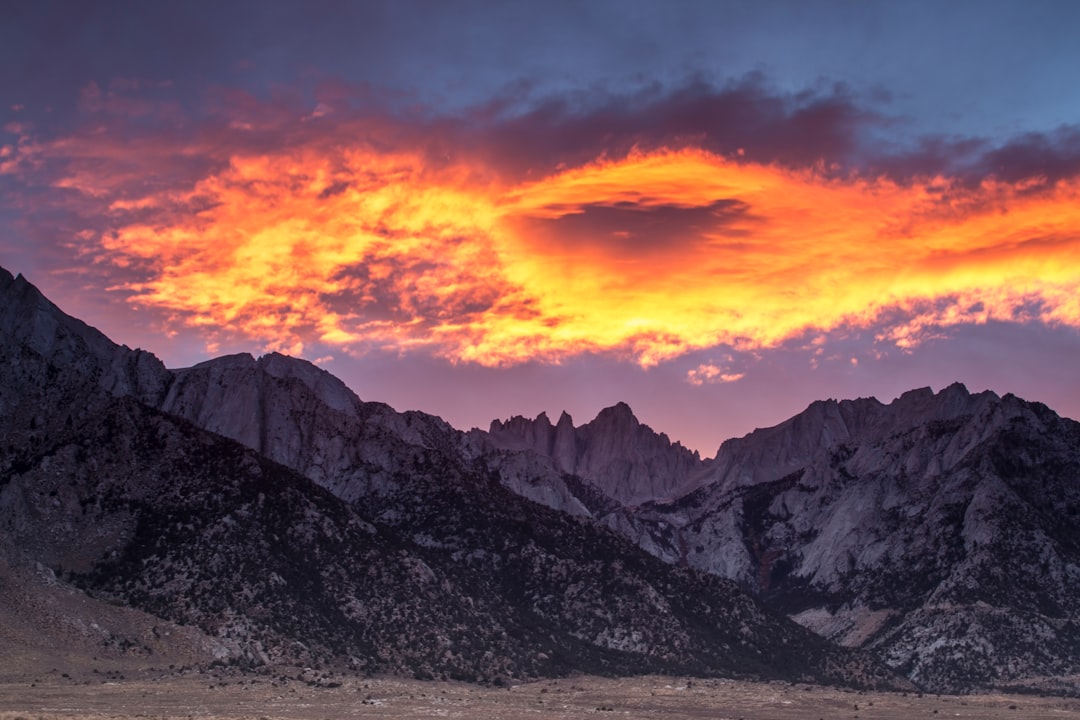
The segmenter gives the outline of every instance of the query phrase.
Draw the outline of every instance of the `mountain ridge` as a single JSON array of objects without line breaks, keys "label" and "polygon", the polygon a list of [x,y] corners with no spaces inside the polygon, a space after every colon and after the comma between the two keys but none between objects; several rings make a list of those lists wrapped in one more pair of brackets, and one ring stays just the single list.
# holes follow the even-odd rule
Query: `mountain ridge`
[{"label": "mountain ridge", "polygon": [[[9,582],[28,593],[44,591],[26,577],[46,575],[71,598],[61,622],[80,631],[86,653],[151,655],[164,647],[146,635],[187,633],[187,656],[254,667],[328,664],[361,673],[381,672],[485,682],[583,672],[603,674],[670,673],[796,679],[896,687],[902,683],[865,654],[839,650],[755,601],[729,581],[661,563],[585,517],[571,516],[530,503],[465,457],[452,455],[468,437],[433,418],[355,400],[324,374],[279,356],[235,356],[180,372],[168,403],[198,420],[220,419],[206,407],[250,411],[248,391],[293,404],[260,416],[259,423],[232,427],[234,433],[312,471],[337,457],[352,474],[335,489],[356,493],[351,499],[247,445],[142,401],[115,384],[99,382],[119,352],[59,314],[39,337],[48,357],[9,331],[27,335],[27,324],[0,324],[0,546],[11,553],[0,566],[0,603],[14,602]],[[339,456],[321,455],[331,444],[307,450],[291,434],[323,426],[359,432],[357,446]],[[27,634],[0,638],[24,654]],[[101,354],[70,364],[71,353],[90,349]],[[33,299],[28,314],[59,311]],[[35,612],[24,621],[52,623],[57,616]],[[133,612],[117,620],[104,605],[122,606]],[[23,603],[0,607],[0,616],[27,610]]]},{"label": "mountain ridge", "polygon": [[575,428],[571,416],[563,411],[556,425],[552,426],[545,412],[532,421],[517,415],[505,421],[493,420],[487,433],[497,448],[513,450],[531,450],[543,457],[550,458],[558,471],[588,479],[603,493],[620,504],[633,504],[662,496],[682,494],[691,489],[696,478],[707,466],[696,451],[690,451],[677,442],[672,443],[666,434],[653,431],[650,427],[639,422],[627,404],[619,401],[616,405],[600,410],[594,420]]},{"label": "mountain ridge", "polygon": [[[164,373],[152,361],[137,361],[62,318],[33,323],[11,321],[10,303],[0,329],[27,334],[60,361],[71,361],[72,347],[96,349],[101,356],[78,365],[114,396],[157,398],[157,408],[246,445],[310,479],[397,533],[410,518],[429,517],[427,505],[448,486],[500,488],[586,522],[598,523],[672,566],[697,570],[735,582],[770,607],[842,646],[864,650],[927,689],[959,691],[1029,682],[1035,686],[1080,673],[1078,618],[1068,599],[1080,596],[1080,550],[1066,531],[1080,523],[1080,424],[1010,394],[970,393],[962,384],[912,390],[886,404],[873,398],[816,401],[788,420],[723,442],[714,458],[704,459],[639,422],[625,403],[602,410],[592,422],[576,427],[567,412],[553,425],[546,416],[493,421],[488,431],[459,432],[437,417],[361,400],[332,375],[304,361],[279,355],[227,357]],[[413,542],[434,551],[460,542],[440,533],[413,533]],[[449,524],[464,533],[463,517],[482,520],[462,509]],[[61,312],[31,297],[30,313]],[[0,293],[14,283],[0,278]]]},{"label": "mountain ridge", "polygon": [[[738,581],[774,607],[845,646],[872,648],[887,662],[921,684],[938,689],[951,689],[1029,674],[1067,674],[1077,667],[1077,615],[1068,599],[1080,596],[1080,557],[1064,528],[1080,523],[1080,424],[1011,395],[972,394],[956,383],[937,394],[916,390],[887,405],[872,401],[812,404],[807,412],[773,428],[749,434],[720,453],[713,482],[677,502],[610,514],[606,522],[670,562],[683,562]],[[855,434],[837,431],[843,413],[869,415]],[[753,475],[737,475],[739,468],[752,468]]]}]

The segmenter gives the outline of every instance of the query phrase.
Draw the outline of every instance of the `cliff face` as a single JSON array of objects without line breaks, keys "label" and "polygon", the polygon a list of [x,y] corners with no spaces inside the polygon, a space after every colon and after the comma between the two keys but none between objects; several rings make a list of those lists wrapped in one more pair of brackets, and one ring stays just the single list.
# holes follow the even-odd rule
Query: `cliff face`
[{"label": "cliff face", "polygon": [[364,487],[386,479],[376,471],[376,465],[388,473],[396,470],[395,450],[400,441],[366,420],[380,409],[364,404],[336,378],[312,365],[272,353],[257,359],[246,354],[218,358],[176,372],[160,409],[190,421],[203,428],[239,442],[323,484],[331,485],[346,495],[364,491],[348,487],[352,479],[363,478]]},{"label": "cliff face", "polygon": [[787,422],[723,444],[715,460],[704,461],[638,422],[626,406],[619,404],[578,428],[565,413],[554,426],[546,417],[493,422],[490,432],[462,434],[433,417],[361,402],[322,371],[291,358],[221,359],[178,373],[164,404],[169,411],[225,433],[316,480],[347,500],[358,502],[373,495],[398,497],[406,478],[433,480],[433,466],[447,477],[490,476],[514,492],[558,510],[594,518],[662,560],[733,580],[775,608],[838,644],[867,649],[920,684],[937,690],[962,689],[1039,676],[1061,676],[1080,667],[1076,654],[1077,618],[1067,598],[1077,597],[1080,560],[1062,527],[1077,526],[1076,480],[1080,475],[1075,424],[1015,397],[968,393],[962,386],[911,391],[888,405],[873,399],[817,402]]}]

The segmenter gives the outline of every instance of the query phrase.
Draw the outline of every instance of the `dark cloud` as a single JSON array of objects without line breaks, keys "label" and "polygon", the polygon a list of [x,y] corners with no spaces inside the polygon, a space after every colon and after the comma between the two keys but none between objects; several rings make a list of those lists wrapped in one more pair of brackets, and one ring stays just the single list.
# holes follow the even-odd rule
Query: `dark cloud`
[{"label": "dark cloud", "polygon": [[1051,183],[1080,174],[1080,126],[1063,127],[1052,133],[1027,133],[985,153],[973,167],[974,175],[991,175],[1007,182],[1018,182],[1033,178],[1044,178]]},{"label": "dark cloud", "polygon": [[626,253],[638,256],[652,252],[667,253],[677,248],[688,249],[686,244],[706,242],[709,236],[718,234],[733,237],[745,235],[745,229],[730,227],[737,222],[742,226],[748,219],[750,207],[737,199],[721,199],[702,207],[685,207],[673,205],[646,205],[630,202],[610,204],[590,204],[568,209],[565,215],[550,219],[534,219],[527,222],[530,236],[543,237],[549,247],[604,249],[613,253]]},{"label": "dark cloud", "polygon": [[489,155],[490,161],[516,175],[543,174],[562,164],[571,166],[603,156],[620,158],[635,149],[695,147],[740,160],[814,168],[831,175],[884,175],[902,182],[936,176],[952,177],[973,185],[991,176],[1010,183],[1039,178],[1051,183],[1080,174],[1080,126],[1068,125],[1051,132],[1034,132],[1007,138],[932,135],[898,140],[904,122],[886,113],[891,97],[879,88],[858,95],[842,84],[790,93],[777,90],[761,74],[752,74],[721,87],[697,76],[674,86],[652,84],[627,94],[598,89],[532,98],[535,85],[524,82],[491,103],[472,109],[463,120],[444,120],[425,129],[436,129]]},{"label": "dark cloud", "polygon": [[292,85],[280,84],[262,93],[226,83],[206,86],[196,101],[174,82],[123,76],[83,83],[74,93],[73,125],[62,132],[38,124],[24,112],[9,110],[8,135],[32,135],[42,150],[34,161],[115,164],[107,174],[114,183],[164,182],[182,176],[187,182],[236,155],[276,152],[284,148],[329,148],[363,144],[392,151],[422,152],[431,167],[472,159],[516,181],[606,157],[619,158],[637,149],[696,147],[741,161],[814,168],[829,174],[885,175],[901,181],[943,175],[975,183],[990,175],[1011,182],[1040,177],[1051,182],[1080,173],[1080,125],[996,140],[978,137],[936,136],[888,142],[881,138],[895,133],[900,122],[886,113],[890,98],[879,89],[860,94],[840,84],[793,92],[780,91],[762,74],[752,74],[721,86],[698,74],[675,84],[639,83],[637,89],[620,91],[602,87],[553,93],[525,80],[514,84],[495,99],[451,114],[392,89],[320,75]]},{"label": "dark cloud", "polygon": [[953,177],[959,174],[961,169],[992,148],[988,140],[981,138],[961,138],[937,136],[928,136],[917,139],[911,146],[899,149],[889,148],[878,148],[870,150],[864,164],[870,174],[883,175],[904,181],[914,178],[940,176]]},{"label": "dark cloud", "polygon": [[885,175],[901,180],[939,176],[955,179],[969,185],[976,185],[985,179],[993,178],[1009,183],[1022,183],[1026,181],[1038,181],[1050,184],[1080,175],[1080,125],[1061,126],[1053,132],[1028,133],[996,142],[988,138],[932,136],[921,138],[912,147],[885,153],[871,151],[862,163],[864,172]]},{"label": "dark cloud", "polygon": [[[104,87],[119,77],[155,82],[203,78],[215,75],[235,46],[230,37],[240,21],[226,3],[191,2],[174,4],[111,0],[98,3],[68,2],[61,0],[43,0],[31,3],[4,3],[0,11],[0,86],[10,89],[10,99],[37,113],[37,119],[42,125],[68,127],[81,100],[79,91],[93,81]],[[182,89],[187,91],[189,83],[181,82]]]},{"label": "dark cloud", "polygon": [[318,197],[321,199],[327,199],[344,192],[349,188],[350,183],[343,181],[339,181],[331,184],[319,193]]},{"label": "dark cloud", "polygon": [[655,83],[627,95],[601,91],[569,93],[532,100],[523,96],[505,97],[472,111],[466,125],[476,137],[473,142],[484,147],[501,164],[518,172],[544,172],[561,163],[573,164],[595,158],[599,152],[616,158],[634,149],[694,146],[720,154],[761,162],[805,166],[823,163],[849,165],[858,155],[865,131],[886,121],[880,114],[860,104],[853,94],[840,84],[824,90],[785,94],[772,88],[760,74],[720,87],[700,78],[693,78],[671,89]]}]

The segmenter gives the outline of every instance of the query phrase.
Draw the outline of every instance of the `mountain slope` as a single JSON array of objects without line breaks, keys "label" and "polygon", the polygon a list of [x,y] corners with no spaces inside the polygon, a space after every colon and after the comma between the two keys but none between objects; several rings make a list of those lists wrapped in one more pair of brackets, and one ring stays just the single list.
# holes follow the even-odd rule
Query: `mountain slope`
[{"label": "mountain slope", "polygon": [[172,376],[156,357],[143,350],[134,350],[116,344],[99,331],[64,313],[46,298],[22,276],[15,277],[0,266],[0,336],[12,339],[59,366],[76,370],[107,392],[116,395],[132,396],[151,405],[159,403]]}]

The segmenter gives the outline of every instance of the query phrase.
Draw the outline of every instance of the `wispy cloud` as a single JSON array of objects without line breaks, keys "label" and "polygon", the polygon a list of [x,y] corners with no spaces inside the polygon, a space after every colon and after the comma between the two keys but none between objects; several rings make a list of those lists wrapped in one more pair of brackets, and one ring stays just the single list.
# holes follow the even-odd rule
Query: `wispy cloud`
[{"label": "wispy cloud", "polygon": [[726,371],[720,366],[710,363],[704,363],[687,372],[687,381],[692,385],[698,386],[706,384],[717,383],[728,383],[735,382],[745,377],[745,373],[735,373]]}]

